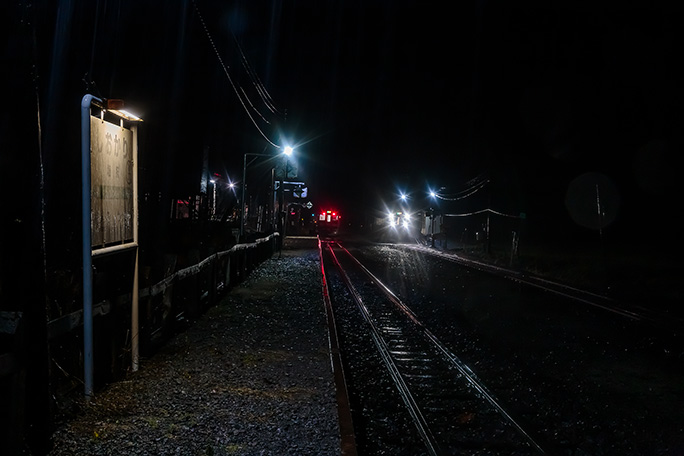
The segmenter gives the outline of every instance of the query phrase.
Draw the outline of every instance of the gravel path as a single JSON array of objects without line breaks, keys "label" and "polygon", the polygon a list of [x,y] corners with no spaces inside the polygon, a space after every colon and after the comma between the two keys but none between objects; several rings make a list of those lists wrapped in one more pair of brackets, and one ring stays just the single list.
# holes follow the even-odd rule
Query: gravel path
[{"label": "gravel path", "polygon": [[230,291],[220,304],[212,308],[186,331],[176,336],[152,359],[142,360],[140,371],[131,374],[123,381],[110,385],[88,404],[82,404],[78,415],[70,421],[61,423],[54,437],[53,456],[134,454],[139,455],[339,455],[340,447],[334,387],[330,364],[325,313],[320,292],[320,261],[316,250],[283,251],[282,257],[268,260],[252,273],[246,282]]}]

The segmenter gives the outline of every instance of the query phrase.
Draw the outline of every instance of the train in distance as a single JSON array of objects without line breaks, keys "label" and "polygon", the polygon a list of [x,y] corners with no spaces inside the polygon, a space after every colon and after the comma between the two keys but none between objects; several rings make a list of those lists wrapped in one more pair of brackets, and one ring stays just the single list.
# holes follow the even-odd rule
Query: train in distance
[{"label": "train in distance", "polygon": [[328,236],[333,236],[339,233],[342,217],[339,211],[332,209],[326,209],[319,211],[317,225],[319,235]]}]

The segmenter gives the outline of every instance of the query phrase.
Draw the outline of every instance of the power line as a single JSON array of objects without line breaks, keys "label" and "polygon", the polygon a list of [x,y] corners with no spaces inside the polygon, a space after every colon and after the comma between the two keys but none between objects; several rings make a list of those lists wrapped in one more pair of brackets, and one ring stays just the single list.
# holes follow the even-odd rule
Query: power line
[{"label": "power line", "polygon": [[439,193],[435,192],[435,197],[442,200],[449,201],[457,201],[473,195],[483,188],[491,181],[485,172],[469,180],[464,184],[468,187],[458,192],[450,194]]},{"label": "power line", "polygon": [[484,213],[490,213],[504,217],[520,219],[525,218],[521,215],[515,215],[507,214],[488,208],[468,213],[456,214],[444,214],[445,217],[464,217],[476,215]]},{"label": "power line", "polygon": [[253,70],[240,45],[239,42],[231,30],[231,35],[240,54],[241,58],[241,62],[253,85],[263,102],[270,111],[275,114],[283,115],[281,111],[276,107],[271,96],[266,88],[260,80],[257,73]]},{"label": "power line", "polygon": [[271,124],[271,122],[267,120],[255,106],[254,106],[244,90],[242,86],[240,86],[240,89],[243,94],[245,99],[246,99],[250,106],[259,116],[265,123],[270,124]]},{"label": "power line", "polygon": [[[283,147],[278,145],[269,138],[268,137],[257,124],[254,118],[250,112],[232,78],[229,71],[229,67],[223,60],[211,35],[197,4],[196,0],[192,0],[194,8],[199,18],[204,30],[217,58],[233,89],[233,90],[244,110],[257,130],[266,141],[277,149],[281,149]],[[250,100],[249,102],[250,106],[254,107]],[[245,98],[249,99],[245,92]]]},{"label": "power line", "polygon": [[467,197],[471,196],[480,190],[491,181],[488,180],[481,183],[476,186],[471,187],[456,194],[454,194],[458,196],[447,196],[442,194],[436,193],[435,194],[436,197],[442,200],[449,201],[456,201],[467,198]]}]

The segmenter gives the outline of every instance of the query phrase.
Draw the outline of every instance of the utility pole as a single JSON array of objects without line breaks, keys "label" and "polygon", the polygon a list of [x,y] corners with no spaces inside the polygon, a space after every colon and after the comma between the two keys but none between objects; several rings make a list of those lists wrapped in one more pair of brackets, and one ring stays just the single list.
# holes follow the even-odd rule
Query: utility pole
[{"label": "utility pole", "polygon": [[434,219],[435,215],[434,213],[434,209],[431,209],[430,211],[431,225],[431,247],[435,248],[434,229],[434,225],[435,221]]},{"label": "utility pole", "polygon": [[243,159],[243,175],[242,179],[241,200],[240,227],[239,242],[244,242],[244,226],[246,221],[244,216],[245,212],[245,195],[246,179],[247,157],[248,154],[244,154]]}]

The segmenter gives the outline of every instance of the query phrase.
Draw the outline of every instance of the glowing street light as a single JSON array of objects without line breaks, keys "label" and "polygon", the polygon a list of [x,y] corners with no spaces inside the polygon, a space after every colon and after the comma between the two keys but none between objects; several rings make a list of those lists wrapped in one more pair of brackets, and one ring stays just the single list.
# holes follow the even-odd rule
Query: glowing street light
[{"label": "glowing street light", "polygon": [[[243,157],[243,172],[242,187],[241,191],[242,195],[241,207],[240,236],[240,242],[242,242],[244,237],[245,217],[245,201],[246,175],[247,165],[248,167],[247,158],[248,156],[257,157],[268,157],[273,158],[274,156],[269,154],[249,153],[245,153]],[[282,153],[287,157],[285,158],[292,156],[294,149],[290,146],[285,146]],[[285,171],[287,174],[287,169]]]}]

